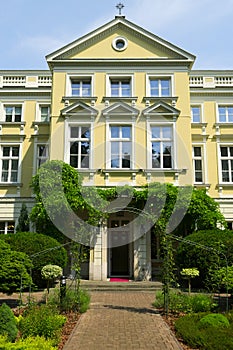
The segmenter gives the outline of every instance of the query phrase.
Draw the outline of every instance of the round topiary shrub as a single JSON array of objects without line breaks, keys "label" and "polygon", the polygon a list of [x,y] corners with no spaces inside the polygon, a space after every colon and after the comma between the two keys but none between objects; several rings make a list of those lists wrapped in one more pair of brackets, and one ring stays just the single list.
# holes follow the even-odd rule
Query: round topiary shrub
[{"label": "round topiary shrub", "polygon": [[221,327],[226,328],[230,326],[230,324],[228,320],[224,315],[220,314],[208,314],[200,319],[199,324],[202,327],[200,328],[205,328],[210,326],[213,327]]},{"label": "round topiary shrub", "polygon": [[17,325],[16,327],[17,322],[12,311],[9,306],[5,303],[4,302],[0,308],[0,335],[6,336],[8,341],[13,342],[16,338],[18,332]]}]

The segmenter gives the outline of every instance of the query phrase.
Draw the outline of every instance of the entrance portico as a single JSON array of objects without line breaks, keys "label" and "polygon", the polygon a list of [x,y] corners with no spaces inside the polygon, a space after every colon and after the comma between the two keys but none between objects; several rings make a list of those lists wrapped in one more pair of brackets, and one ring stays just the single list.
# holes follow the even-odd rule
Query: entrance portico
[{"label": "entrance portico", "polygon": [[150,232],[139,235],[138,230],[142,229],[134,221],[134,216],[125,211],[111,215],[107,222],[102,223],[96,235],[95,242],[95,246],[91,249],[90,256],[89,275],[91,280],[106,280],[112,277],[121,277],[136,280],[151,280],[151,243]]}]

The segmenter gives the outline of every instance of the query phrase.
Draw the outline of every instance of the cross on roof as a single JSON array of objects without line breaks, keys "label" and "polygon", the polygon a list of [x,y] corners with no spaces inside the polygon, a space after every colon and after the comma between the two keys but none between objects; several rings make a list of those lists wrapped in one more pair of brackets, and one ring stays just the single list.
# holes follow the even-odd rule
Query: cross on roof
[{"label": "cross on roof", "polygon": [[121,3],[118,3],[116,6],[116,7],[119,11],[119,15],[121,16],[121,11],[124,7],[125,6]]}]

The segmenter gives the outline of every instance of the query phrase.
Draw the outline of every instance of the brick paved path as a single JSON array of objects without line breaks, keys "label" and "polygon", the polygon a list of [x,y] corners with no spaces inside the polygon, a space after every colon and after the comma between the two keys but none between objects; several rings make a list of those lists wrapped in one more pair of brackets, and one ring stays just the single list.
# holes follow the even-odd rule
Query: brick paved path
[{"label": "brick paved path", "polygon": [[168,350],[181,350],[182,348],[179,344],[162,318],[151,305],[154,300],[155,292],[129,292],[125,291],[95,292],[91,292],[91,302],[90,309],[81,317],[63,350],[103,350],[107,349],[116,350],[135,350],[139,349]]}]

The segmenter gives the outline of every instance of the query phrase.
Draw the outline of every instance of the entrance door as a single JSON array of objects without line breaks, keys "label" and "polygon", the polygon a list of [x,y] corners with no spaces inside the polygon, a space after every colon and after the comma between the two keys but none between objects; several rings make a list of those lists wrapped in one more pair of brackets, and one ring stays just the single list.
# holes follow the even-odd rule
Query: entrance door
[{"label": "entrance door", "polygon": [[109,233],[110,237],[110,276],[122,276],[122,277],[130,275],[129,270],[129,245],[127,242],[129,241],[128,236],[130,232],[129,230],[129,226],[127,226],[129,222],[128,220],[111,220],[111,228]]}]

